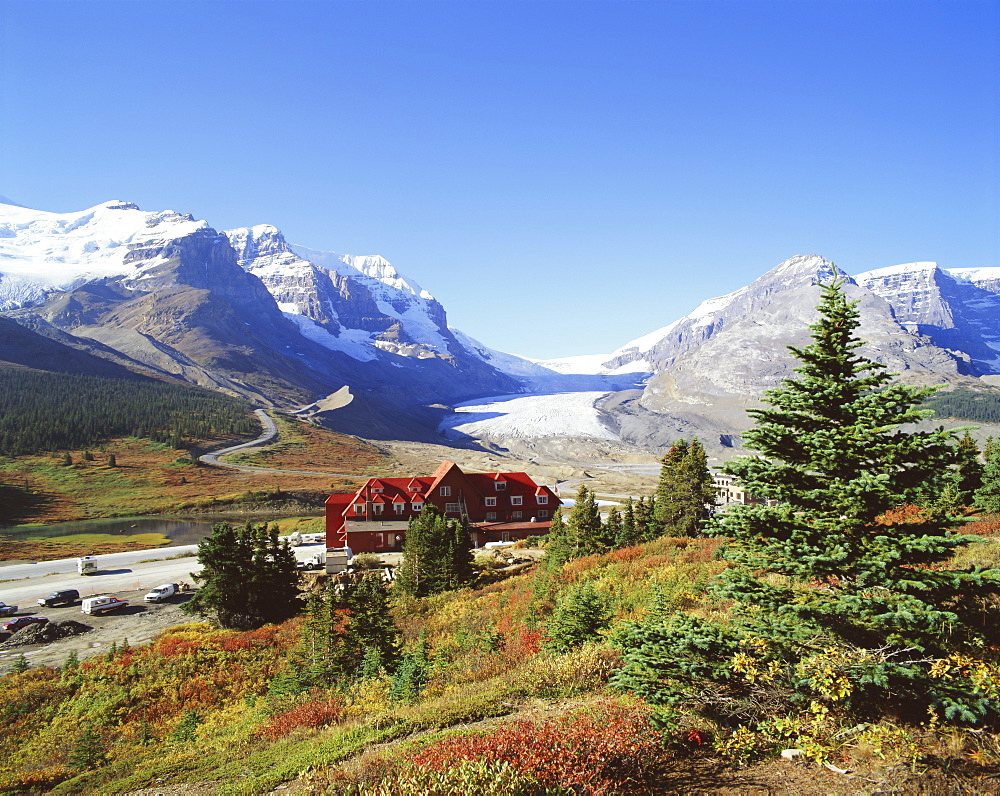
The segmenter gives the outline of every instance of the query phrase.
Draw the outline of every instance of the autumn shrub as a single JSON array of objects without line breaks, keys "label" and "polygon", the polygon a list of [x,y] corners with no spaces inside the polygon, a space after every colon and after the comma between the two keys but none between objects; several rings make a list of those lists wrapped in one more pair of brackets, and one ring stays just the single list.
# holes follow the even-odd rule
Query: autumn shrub
[{"label": "autumn shrub", "polygon": [[482,796],[557,796],[573,793],[567,789],[544,786],[536,779],[517,770],[515,766],[505,761],[494,762],[470,760],[464,760],[442,770],[432,770],[428,768],[398,769],[394,771],[390,782],[384,779],[376,783],[355,784],[341,791],[346,796],[451,796],[455,794],[476,794]]},{"label": "autumn shrub", "polygon": [[599,689],[605,686],[620,660],[620,651],[595,644],[589,644],[565,654],[541,653],[523,662],[512,674],[518,683],[520,692],[528,695],[550,697],[566,697]]},{"label": "autumn shrub", "polygon": [[640,703],[605,700],[584,711],[545,721],[515,721],[489,733],[453,737],[429,746],[407,759],[416,769],[431,772],[455,771],[463,761],[491,764],[505,763],[515,771],[551,788],[571,789],[575,792],[655,792],[662,773],[675,755],[666,747],[660,734],[649,722],[649,708]]},{"label": "autumn shrub", "polygon": [[272,717],[260,731],[261,736],[270,739],[281,737],[296,729],[302,728],[313,729],[338,723],[345,716],[345,709],[342,700],[329,695],[319,696],[289,708]]}]

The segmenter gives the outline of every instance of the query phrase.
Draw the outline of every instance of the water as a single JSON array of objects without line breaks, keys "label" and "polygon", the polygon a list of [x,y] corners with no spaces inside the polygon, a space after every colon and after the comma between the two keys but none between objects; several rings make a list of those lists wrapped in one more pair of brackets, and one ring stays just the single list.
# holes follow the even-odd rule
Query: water
[{"label": "water", "polygon": [[213,522],[164,517],[133,517],[127,518],[99,519],[59,523],[41,526],[0,527],[0,534],[14,538],[30,537],[35,538],[58,537],[88,533],[99,533],[125,536],[150,533],[162,534],[168,538],[176,545],[194,544],[210,534]]}]

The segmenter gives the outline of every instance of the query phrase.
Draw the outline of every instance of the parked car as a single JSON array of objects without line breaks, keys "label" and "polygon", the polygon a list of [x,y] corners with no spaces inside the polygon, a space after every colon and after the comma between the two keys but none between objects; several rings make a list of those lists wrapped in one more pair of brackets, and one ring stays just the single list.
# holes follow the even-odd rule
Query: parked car
[{"label": "parked car", "polygon": [[18,610],[18,606],[14,605],[8,605],[0,601],[0,616],[14,616]]},{"label": "parked car", "polygon": [[3,627],[5,631],[12,633],[26,626],[33,624],[45,624],[49,621],[46,617],[28,616],[21,616],[4,623]]},{"label": "parked car", "polygon": [[181,590],[179,584],[175,583],[164,584],[153,589],[144,596],[144,601],[150,603],[159,603],[175,595]]},{"label": "parked car", "polygon": [[68,589],[53,592],[45,598],[41,598],[36,601],[38,605],[46,607],[52,607],[60,605],[71,605],[80,600],[80,595],[78,590],[74,589]]},{"label": "parked car", "polygon": [[91,615],[97,615],[107,613],[125,608],[129,606],[129,601],[107,595],[88,598],[82,601],[81,612]]}]

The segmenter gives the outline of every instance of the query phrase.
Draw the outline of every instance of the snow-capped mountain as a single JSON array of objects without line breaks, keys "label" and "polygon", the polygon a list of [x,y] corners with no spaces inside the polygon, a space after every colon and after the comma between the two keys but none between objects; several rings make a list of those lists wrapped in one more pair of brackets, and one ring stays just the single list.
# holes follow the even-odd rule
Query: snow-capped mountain
[{"label": "snow-capped mountain", "polygon": [[155,376],[181,379],[277,405],[309,404],[346,387],[353,399],[335,417],[356,433],[386,431],[389,426],[406,435],[406,406],[412,406],[410,426],[423,405],[518,389],[518,383],[465,351],[448,329],[444,309],[426,292],[396,272],[383,258],[316,253],[319,265],[294,252],[274,227],[261,226],[218,233],[205,222],[172,212],[147,213],[128,203],[109,202],[79,213],[57,214],[0,204],[0,306],[8,316],[38,333]]},{"label": "snow-capped mountain", "polygon": [[[463,434],[533,452],[557,444],[543,441],[556,428],[565,436],[601,441],[610,439],[647,448],[665,446],[680,436],[697,435],[717,453],[738,443],[738,434],[751,424],[745,409],[758,404],[762,393],[789,377],[796,362],[786,348],[808,344],[819,296],[818,284],[836,277],[832,263],[817,255],[791,257],[740,290],[701,302],[690,314],[618,348],[613,354],[533,363],[553,373],[577,374],[576,379],[608,378],[634,368],[643,383],[631,387],[580,383],[556,395],[558,380],[547,380],[536,371],[515,370],[501,355],[490,360],[532,386],[539,396],[497,396],[488,402],[470,402],[442,424],[442,431],[452,435]],[[908,264],[846,278],[845,293],[860,304],[861,322],[858,335],[867,342],[860,352],[910,381],[938,383],[998,372],[994,345],[1000,335],[1000,295],[989,291],[1000,283],[1000,268],[945,273],[932,264]]]},{"label": "snow-capped mountain", "polygon": [[912,333],[925,336],[936,345],[968,355],[975,373],[981,375],[1000,373],[1000,269],[994,268],[943,270],[935,262],[920,262],[893,266],[862,273],[855,278],[858,284],[887,300],[892,307],[895,318]]},{"label": "snow-capped mountain", "polygon": [[360,361],[376,359],[379,350],[404,356],[452,358],[459,347],[447,328],[446,313],[432,295],[401,275],[383,257],[343,255],[288,245],[279,231],[271,225],[225,231],[237,254],[240,265],[263,281],[283,312],[296,323],[304,334],[322,345],[341,351]]}]

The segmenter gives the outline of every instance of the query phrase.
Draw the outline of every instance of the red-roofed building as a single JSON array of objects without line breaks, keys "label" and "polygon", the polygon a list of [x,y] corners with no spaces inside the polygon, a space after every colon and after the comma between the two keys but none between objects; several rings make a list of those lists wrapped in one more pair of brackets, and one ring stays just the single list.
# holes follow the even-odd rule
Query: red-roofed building
[{"label": "red-roofed building", "polygon": [[525,472],[488,473],[464,473],[454,462],[446,461],[429,477],[371,478],[353,494],[340,493],[331,495],[326,502],[326,530],[328,547],[350,547],[354,553],[397,551],[402,549],[408,521],[422,510],[426,504],[432,504],[447,517],[467,517],[473,544],[478,547],[492,541],[513,541],[547,533],[554,511],[561,504],[557,494],[549,488],[535,483]]}]

